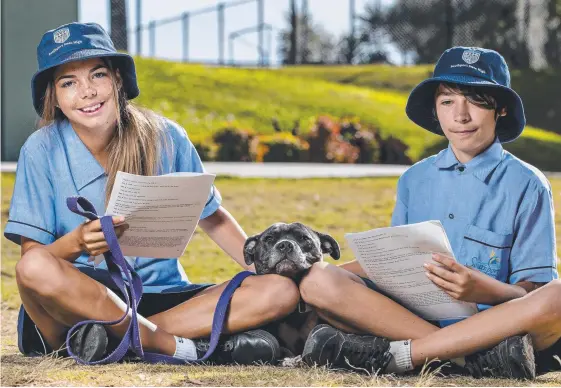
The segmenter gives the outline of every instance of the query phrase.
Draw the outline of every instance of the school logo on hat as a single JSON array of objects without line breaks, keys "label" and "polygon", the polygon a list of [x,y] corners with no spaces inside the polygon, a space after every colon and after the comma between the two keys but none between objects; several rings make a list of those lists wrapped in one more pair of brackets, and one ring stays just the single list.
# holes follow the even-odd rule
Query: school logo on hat
[{"label": "school logo on hat", "polygon": [[462,55],[462,59],[468,64],[472,64],[478,61],[480,57],[480,53],[478,51],[472,50],[465,50]]},{"label": "school logo on hat", "polygon": [[55,43],[61,44],[63,43],[69,38],[70,34],[69,28],[62,28],[54,32],[54,39]]}]

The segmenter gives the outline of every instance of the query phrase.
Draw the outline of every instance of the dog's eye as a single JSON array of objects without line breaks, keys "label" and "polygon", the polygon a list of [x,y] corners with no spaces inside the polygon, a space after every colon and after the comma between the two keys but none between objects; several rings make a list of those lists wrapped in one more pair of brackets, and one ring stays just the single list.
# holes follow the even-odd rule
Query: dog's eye
[{"label": "dog's eye", "polygon": [[273,237],[270,235],[264,237],[264,241],[269,243],[273,241]]},{"label": "dog's eye", "polygon": [[309,237],[305,235],[300,235],[299,238],[300,241],[308,241],[309,239]]}]

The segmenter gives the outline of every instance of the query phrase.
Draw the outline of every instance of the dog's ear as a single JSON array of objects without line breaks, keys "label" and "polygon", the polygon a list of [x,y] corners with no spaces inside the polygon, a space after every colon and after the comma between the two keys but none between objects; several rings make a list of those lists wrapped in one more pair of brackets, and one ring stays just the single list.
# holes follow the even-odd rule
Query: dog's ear
[{"label": "dog's ear", "polygon": [[245,262],[247,265],[251,265],[254,261],[255,249],[261,234],[260,234],[249,237],[245,242],[243,250],[244,254],[244,258]]},{"label": "dog's ear", "polygon": [[340,257],[340,249],[339,245],[336,240],[329,235],[320,233],[321,232],[312,231],[319,237],[322,253],[328,253],[333,259],[338,260]]}]

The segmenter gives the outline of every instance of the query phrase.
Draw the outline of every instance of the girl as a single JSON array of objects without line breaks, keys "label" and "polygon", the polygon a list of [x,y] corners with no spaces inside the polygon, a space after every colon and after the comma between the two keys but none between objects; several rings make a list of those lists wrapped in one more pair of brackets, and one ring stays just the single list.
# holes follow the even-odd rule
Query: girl
[{"label": "girl", "polygon": [[[107,33],[97,24],[71,23],[45,33],[37,49],[39,69],[32,79],[33,104],[41,119],[42,127],[28,138],[20,153],[13,196],[5,236],[21,246],[21,257],[16,267],[17,282],[22,302],[18,325],[20,350],[25,354],[46,354],[61,347],[69,327],[82,320],[115,320],[124,313],[111,298],[112,283],[105,264],[94,269],[88,258],[108,251],[99,220],[85,222],[66,208],[66,197],[79,195],[88,198],[98,210],[105,209],[118,170],[145,176],[179,171],[202,172],[204,166],[181,126],[129,102],[139,94],[133,58],[125,54],[117,53]],[[205,353],[215,305],[226,283],[218,285],[191,284],[177,259],[133,258],[134,268],[143,280],[144,292],[138,312],[158,327],[155,332],[140,324],[142,345],[145,349],[191,361]],[[223,340],[211,361],[246,363],[257,361],[272,362],[278,355],[278,344],[275,338],[261,330],[246,331],[282,317],[293,311],[299,299],[298,289],[291,280],[274,275],[248,277],[234,294],[225,327],[227,333],[238,333]],[[232,216],[222,207],[220,194],[214,187],[201,215],[200,226],[222,249],[245,269],[243,247],[247,236]],[[90,338],[84,343],[74,343],[77,352],[88,361],[99,359],[105,351],[105,330],[79,334],[78,342]],[[115,337],[122,336],[128,325],[128,320],[108,328]],[[127,229],[126,219],[115,216],[113,220],[118,236]]]},{"label": "girl", "polygon": [[[540,171],[504,150],[502,144],[516,139],[523,131],[525,120],[521,98],[510,88],[510,75],[503,57],[494,51],[480,48],[454,47],[444,52],[436,66],[433,77],[419,84],[410,94],[406,109],[410,119],[427,130],[446,137],[449,142],[447,149],[414,165],[403,174],[398,183],[396,203],[392,219],[393,226],[430,220],[441,220],[458,261],[438,255],[433,255],[434,262],[426,263],[424,268],[429,279],[455,299],[476,303],[482,312],[459,322],[427,322],[377,290],[356,261],[337,267],[323,263],[315,264],[300,286],[303,299],[317,310],[319,315],[332,325],[319,325],[309,334],[303,357],[307,362],[349,367],[345,358],[356,367],[379,369],[388,372],[406,372],[432,359],[451,360],[467,368],[474,376],[489,375],[507,377],[534,378],[536,367],[532,350],[536,350],[538,368],[543,371],[556,364],[552,353],[561,351],[561,297],[561,284],[558,280],[552,195],[549,183]],[[319,292],[317,284],[330,283]],[[370,333],[366,337],[347,333]]]}]

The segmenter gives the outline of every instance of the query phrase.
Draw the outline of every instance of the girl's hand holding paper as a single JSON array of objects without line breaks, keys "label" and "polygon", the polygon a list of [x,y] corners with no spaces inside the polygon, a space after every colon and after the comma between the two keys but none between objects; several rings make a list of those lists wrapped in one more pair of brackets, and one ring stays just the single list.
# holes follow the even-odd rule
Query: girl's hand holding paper
[{"label": "girl's hand holding paper", "polygon": [[[109,249],[108,245],[101,228],[100,219],[92,221],[87,221],[83,223],[75,229],[78,244],[82,251],[87,253],[91,256],[98,256],[108,251]],[[125,223],[125,218],[121,216],[113,216],[113,223],[117,237],[119,238],[129,226]]]}]

